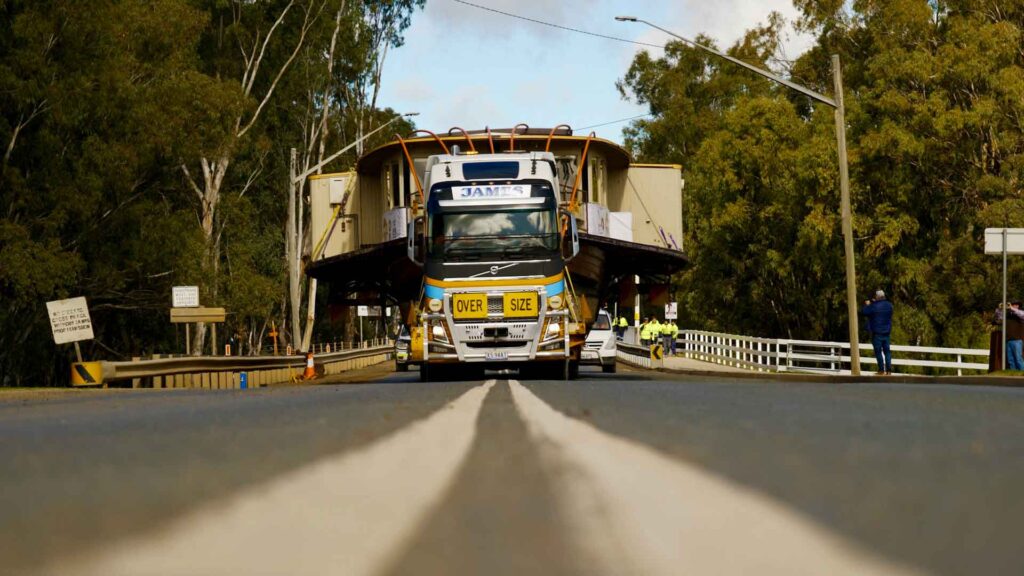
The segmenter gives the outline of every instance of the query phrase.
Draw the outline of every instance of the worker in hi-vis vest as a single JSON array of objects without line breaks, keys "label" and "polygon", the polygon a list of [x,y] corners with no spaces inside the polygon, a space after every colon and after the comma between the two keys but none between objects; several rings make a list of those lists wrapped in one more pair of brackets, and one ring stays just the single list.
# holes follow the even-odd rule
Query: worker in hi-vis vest
[{"label": "worker in hi-vis vest", "polygon": [[656,317],[652,317],[650,323],[650,329],[649,344],[654,344],[660,342],[661,332],[661,324]]},{"label": "worker in hi-vis vest", "polygon": [[648,319],[640,325],[639,332],[639,336],[641,345],[646,346],[650,346],[652,323],[652,318],[648,317]]}]

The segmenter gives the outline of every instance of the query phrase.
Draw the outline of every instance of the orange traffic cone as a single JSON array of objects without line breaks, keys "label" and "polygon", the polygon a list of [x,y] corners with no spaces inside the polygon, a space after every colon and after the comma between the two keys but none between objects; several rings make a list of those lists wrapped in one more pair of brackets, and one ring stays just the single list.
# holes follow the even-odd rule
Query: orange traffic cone
[{"label": "orange traffic cone", "polygon": [[315,369],[314,356],[312,352],[308,352],[306,356],[306,366],[303,375],[303,379],[310,380],[316,377]]}]

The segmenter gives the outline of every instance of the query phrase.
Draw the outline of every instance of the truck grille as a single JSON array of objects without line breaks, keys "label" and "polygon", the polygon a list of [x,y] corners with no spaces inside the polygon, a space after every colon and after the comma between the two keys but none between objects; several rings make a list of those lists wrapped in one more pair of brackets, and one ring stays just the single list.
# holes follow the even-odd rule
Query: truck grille
[{"label": "truck grille", "polygon": [[530,341],[486,341],[484,342],[467,342],[467,347],[476,349],[483,348],[505,348],[522,347],[528,345]]},{"label": "truck grille", "polygon": [[498,295],[492,295],[488,297],[488,314],[501,314],[503,311],[503,300],[502,296]]}]

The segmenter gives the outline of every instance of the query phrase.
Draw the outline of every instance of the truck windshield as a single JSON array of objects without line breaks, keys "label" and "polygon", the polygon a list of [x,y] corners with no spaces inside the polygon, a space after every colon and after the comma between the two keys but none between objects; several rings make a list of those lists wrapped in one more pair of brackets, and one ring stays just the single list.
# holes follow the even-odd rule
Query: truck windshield
[{"label": "truck windshield", "polygon": [[555,210],[537,208],[533,209],[516,209],[489,211],[446,212],[432,215],[430,253],[434,256],[442,256],[460,259],[477,259],[484,254],[491,255],[498,254],[508,257],[558,249]]}]

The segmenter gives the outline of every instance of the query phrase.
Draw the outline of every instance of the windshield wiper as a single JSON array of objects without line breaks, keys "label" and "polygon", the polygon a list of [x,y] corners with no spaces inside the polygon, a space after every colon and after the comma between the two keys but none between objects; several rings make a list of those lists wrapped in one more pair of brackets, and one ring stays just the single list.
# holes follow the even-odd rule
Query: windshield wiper
[{"label": "windshield wiper", "polygon": [[473,249],[460,249],[449,247],[444,250],[444,256],[447,257],[458,260],[480,260],[480,251]]}]

